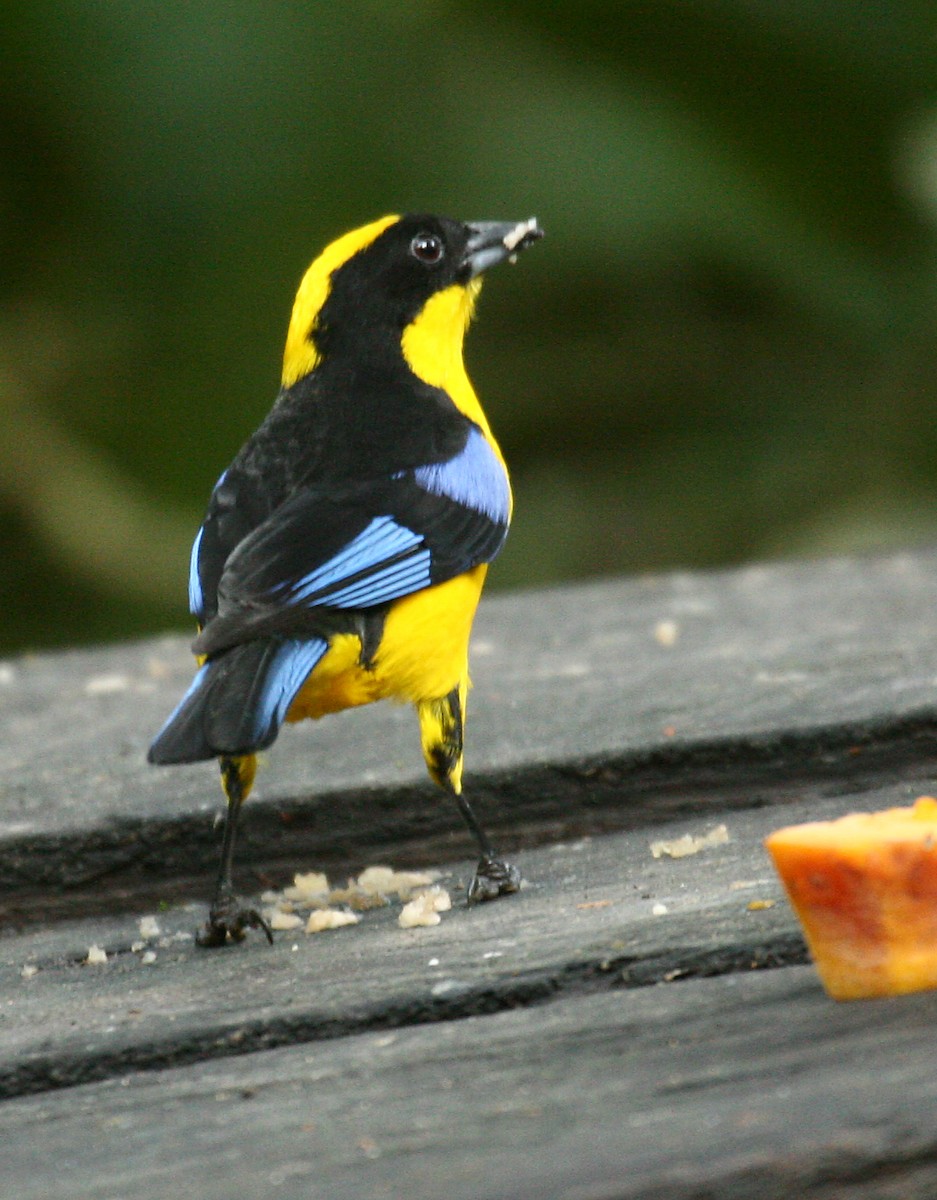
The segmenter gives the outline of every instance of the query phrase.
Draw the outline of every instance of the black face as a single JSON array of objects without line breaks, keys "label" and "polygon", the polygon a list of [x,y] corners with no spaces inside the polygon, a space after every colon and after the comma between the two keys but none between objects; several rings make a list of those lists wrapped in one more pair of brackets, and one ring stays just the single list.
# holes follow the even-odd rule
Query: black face
[{"label": "black face", "polygon": [[313,334],[320,352],[326,355],[339,351],[343,345],[360,344],[362,338],[392,334],[396,336],[412,322],[432,295],[454,284],[467,282],[471,274],[464,258],[470,231],[464,224],[445,218],[428,215],[406,215],[383,231],[371,244],[333,272],[329,296],[320,313]]}]

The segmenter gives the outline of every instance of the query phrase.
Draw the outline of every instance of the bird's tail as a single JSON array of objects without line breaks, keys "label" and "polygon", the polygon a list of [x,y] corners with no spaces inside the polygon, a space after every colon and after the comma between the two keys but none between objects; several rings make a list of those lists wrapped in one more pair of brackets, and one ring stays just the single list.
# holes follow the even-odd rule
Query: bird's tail
[{"label": "bird's tail", "polygon": [[275,739],[291,703],[328,646],[324,639],[278,639],[268,638],[232,647],[207,661],[199,669],[189,689],[150,746],[147,760],[158,765],[193,762],[220,756],[245,755],[268,747]]}]

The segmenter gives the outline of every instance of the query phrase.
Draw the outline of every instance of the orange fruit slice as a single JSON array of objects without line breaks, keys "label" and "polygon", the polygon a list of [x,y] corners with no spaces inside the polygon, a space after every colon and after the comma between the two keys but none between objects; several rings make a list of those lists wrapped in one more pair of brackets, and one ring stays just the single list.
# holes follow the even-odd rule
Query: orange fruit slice
[{"label": "orange fruit slice", "polygon": [[896,808],[870,814],[851,814],[835,821],[814,822],[780,829],[769,836],[765,843],[804,931],[807,944],[828,994],[838,1000],[893,995],[937,987],[937,799],[922,796],[910,808]]}]

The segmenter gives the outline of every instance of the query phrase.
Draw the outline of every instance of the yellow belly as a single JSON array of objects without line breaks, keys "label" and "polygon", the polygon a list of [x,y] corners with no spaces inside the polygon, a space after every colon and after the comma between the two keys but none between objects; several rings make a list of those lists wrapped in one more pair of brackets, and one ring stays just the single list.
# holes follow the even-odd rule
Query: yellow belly
[{"label": "yellow belly", "polygon": [[488,566],[483,564],[465,574],[397,601],[388,612],[381,642],[370,669],[360,665],[361,642],[355,634],[337,635],[290,707],[286,720],[296,721],[383,699],[415,703],[442,698],[466,679],[469,635]]}]

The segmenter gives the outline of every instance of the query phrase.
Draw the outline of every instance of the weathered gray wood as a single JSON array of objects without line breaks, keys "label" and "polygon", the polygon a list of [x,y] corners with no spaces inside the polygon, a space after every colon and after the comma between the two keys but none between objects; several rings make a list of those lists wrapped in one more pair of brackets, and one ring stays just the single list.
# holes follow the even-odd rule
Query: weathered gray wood
[{"label": "weathered gray wood", "polygon": [[[608,821],[626,824],[699,805],[699,782],[716,781],[723,807],[739,783],[848,769],[851,745],[863,745],[871,762],[933,758],[937,661],[937,552],[874,559],[750,568],[736,573],[685,575],[540,592],[485,601],[478,621],[468,747],[468,783],[487,822],[501,829],[550,829]],[[53,885],[97,895],[123,887],[148,888],[151,895],[212,872],[217,842],[211,825],[220,797],[211,764],[160,771],[144,764],[145,746],[191,677],[185,638],[166,638],[139,644],[22,659],[6,665],[0,687],[0,894],[49,898]],[[384,704],[284,731],[261,774],[244,835],[244,860],[271,869],[314,850],[334,864],[393,841],[423,857],[467,847],[456,813],[424,780],[412,712]]]},{"label": "weathered gray wood", "polygon": [[932,1199],[937,1178],[936,994],[841,1006],[824,999],[809,968],[791,968],[575,999],[511,1013],[359,1036],[22,1099],[0,1107],[4,1170],[20,1200],[67,1195],[75,1200],[155,1200],[180,1186],[202,1200],[291,1196],[481,1200],[497,1197],[537,1200],[702,1200],[801,1200],[805,1197]]},{"label": "weathered gray wood", "polygon": [[[804,961],[803,943],[761,842],[781,821],[772,808],[728,814],[729,843],[681,860],[651,857],[648,834],[611,835],[529,852],[521,858],[529,883],[519,896],[474,909],[454,908],[438,927],[405,932],[395,923],[399,907],[366,913],[360,926],[310,938],[302,933],[279,934],[273,949],[257,936],[234,950],[208,954],[195,948],[191,936],[200,912],[178,911],[159,916],[168,945],[156,948],[157,962],[146,966],[130,947],[139,934],[134,920],[92,920],[0,941],[0,1011],[3,1015],[0,1096],[83,1082],[137,1066],[180,1062],[296,1041],[314,1041],[362,1030],[446,1019],[544,1001],[560,994],[744,970],[757,965]],[[784,820],[843,813],[844,801],[811,797],[784,810]],[[907,801],[908,787],[874,791],[847,801],[872,809]],[[108,951],[113,960],[100,967],[81,965],[92,939]],[[670,825],[654,833],[705,832],[708,823]],[[749,911],[751,900],[776,900],[774,908]],[[31,979],[19,975],[25,963],[40,968]],[[655,916],[652,906],[663,903],[668,912]]]}]

